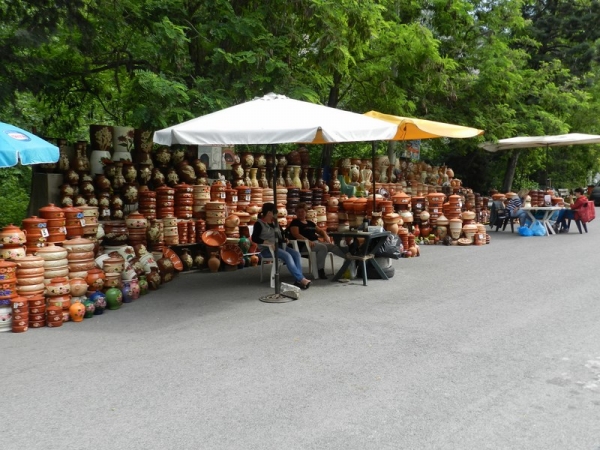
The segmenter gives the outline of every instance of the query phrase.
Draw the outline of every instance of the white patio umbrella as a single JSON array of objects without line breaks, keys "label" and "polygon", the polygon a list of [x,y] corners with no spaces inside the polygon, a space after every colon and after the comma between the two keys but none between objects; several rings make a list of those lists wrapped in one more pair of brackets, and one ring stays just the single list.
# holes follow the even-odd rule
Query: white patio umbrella
[{"label": "white patio umbrella", "polygon": [[387,140],[393,138],[398,128],[393,124],[351,112],[311,103],[292,99],[282,95],[271,93],[262,97],[190,120],[155,132],[153,138],[155,143],[163,145],[183,144],[192,145],[215,145],[301,143],[311,143],[315,144]]},{"label": "white patio umbrella", "polygon": [[576,133],[568,133],[570,134],[544,136],[522,137],[517,137],[499,140],[497,143],[486,142],[478,145],[487,151],[492,152],[515,149],[525,148],[544,147],[563,146],[600,143],[600,135],[595,135]]},{"label": "white patio umbrella", "polygon": [[[393,138],[397,131],[396,125],[359,114],[312,103],[291,99],[285,96],[271,93],[262,97],[190,120],[156,132],[153,139],[155,143],[165,145],[181,144],[192,145],[213,145],[303,143],[318,144],[386,140]],[[279,265],[275,251],[275,296],[261,297],[261,301],[280,302]]]}]

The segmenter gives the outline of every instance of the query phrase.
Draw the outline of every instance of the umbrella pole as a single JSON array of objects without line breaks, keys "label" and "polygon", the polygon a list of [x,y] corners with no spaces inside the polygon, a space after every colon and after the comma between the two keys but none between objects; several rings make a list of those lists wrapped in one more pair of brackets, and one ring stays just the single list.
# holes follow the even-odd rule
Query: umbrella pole
[{"label": "umbrella pole", "polygon": [[[275,237],[275,247],[273,264],[275,264],[275,273],[274,277],[275,285],[275,293],[259,298],[260,301],[267,303],[283,303],[295,300],[294,298],[288,297],[281,295],[280,276],[278,258],[278,238],[276,232]],[[272,181],[273,185],[274,202],[277,206],[277,172],[276,145],[270,145],[272,152],[274,164],[273,177]],[[278,221],[277,214],[274,219]]]},{"label": "umbrella pole", "polygon": [[[375,165],[375,158],[377,146],[377,141],[372,141],[372,170],[374,171],[376,166]],[[375,181],[373,178],[372,189],[373,198],[372,211],[375,212],[376,210],[376,188]]]}]

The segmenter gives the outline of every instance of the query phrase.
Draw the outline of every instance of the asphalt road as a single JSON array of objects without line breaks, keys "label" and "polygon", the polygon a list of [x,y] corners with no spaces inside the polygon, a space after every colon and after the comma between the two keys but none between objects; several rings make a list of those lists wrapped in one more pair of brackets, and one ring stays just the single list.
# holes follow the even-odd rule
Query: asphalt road
[{"label": "asphalt road", "polygon": [[[600,449],[600,278],[599,274],[600,220],[588,224],[589,233],[524,238],[509,232],[491,232],[492,244],[480,247],[422,246],[422,257],[395,261],[396,275],[389,281],[371,280],[367,286],[318,281],[296,301],[284,304],[264,304],[257,299],[271,292],[267,282],[259,283],[258,268],[220,274],[188,273],[122,309],[56,329],[32,330],[22,334],[0,333],[0,450],[65,449],[363,449]],[[285,269],[281,281],[291,281]]]}]

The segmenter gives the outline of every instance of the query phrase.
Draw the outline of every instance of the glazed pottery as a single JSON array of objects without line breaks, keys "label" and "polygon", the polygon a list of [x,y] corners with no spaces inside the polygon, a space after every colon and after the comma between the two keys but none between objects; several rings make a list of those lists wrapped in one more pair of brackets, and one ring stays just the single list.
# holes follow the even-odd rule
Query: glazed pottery
[{"label": "glazed pottery", "polygon": [[75,322],[79,322],[83,321],[86,310],[85,306],[84,304],[80,302],[75,302],[77,303],[72,303],[70,307],[69,308],[69,314],[71,321]]},{"label": "glazed pottery", "polygon": [[104,311],[106,307],[106,301],[105,294],[101,291],[94,291],[89,297],[89,299],[93,302],[95,307],[94,311],[94,315],[101,315]]},{"label": "glazed pottery", "polygon": [[120,289],[115,287],[111,287],[106,291],[105,295],[107,306],[109,310],[116,310],[120,308],[123,302],[123,295]]},{"label": "glazed pottery", "polygon": [[84,305],[85,311],[84,318],[92,318],[95,312],[95,304],[91,299],[87,298],[81,303]]},{"label": "glazed pottery", "polygon": [[147,279],[145,275],[141,275],[139,278],[138,282],[140,291],[140,295],[144,295],[148,293],[149,287]]}]

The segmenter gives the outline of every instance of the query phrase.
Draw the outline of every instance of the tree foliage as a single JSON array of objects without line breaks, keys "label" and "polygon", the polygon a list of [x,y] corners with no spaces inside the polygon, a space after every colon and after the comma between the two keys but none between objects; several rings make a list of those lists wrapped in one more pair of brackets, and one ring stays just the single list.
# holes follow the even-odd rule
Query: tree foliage
[{"label": "tree foliage", "polygon": [[[522,135],[558,134],[571,131],[599,133],[598,38],[599,1],[595,0],[298,0],[287,2],[268,0],[123,0],[119,2],[104,0],[5,0],[0,7],[0,113],[6,121],[37,129],[45,135],[78,139],[85,138],[88,124],[101,123],[158,129],[274,91],[296,98],[359,112],[374,109],[397,115],[413,116],[486,129],[484,138],[464,140],[431,140],[423,143],[423,154],[433,163],[449,163],[467,184],[482,192],[491,187],[511,187],[513,177],[518,184],[545,183],[546,176],[566,188],[585,183],[588,173],[598,171],[598,150],[593,147],[509,152],[493,156],[476,147],[479,142]],[[327,165],[335,155],[352,152],[369,155],[369,143],[325,148],[322,161]]]}]

